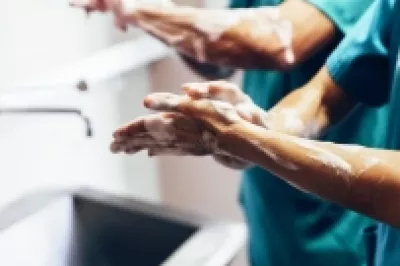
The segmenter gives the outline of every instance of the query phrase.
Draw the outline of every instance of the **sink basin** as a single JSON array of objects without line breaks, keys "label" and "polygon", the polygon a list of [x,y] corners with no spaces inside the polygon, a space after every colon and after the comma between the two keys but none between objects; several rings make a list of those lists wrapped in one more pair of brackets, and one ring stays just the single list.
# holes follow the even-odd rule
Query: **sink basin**
[{"label": "sink basin", "polygon": [[143,202],[134,199],[119,197],[92,190],[80,190],[78,191],[44,192],[27,196],[12,204],[0,212],[0,265],[15,266],[152,266],[160,265],[173,266],[228,265],[245,242],[246,236],[245,224],[233,222],[213,220],[164,207]]}]

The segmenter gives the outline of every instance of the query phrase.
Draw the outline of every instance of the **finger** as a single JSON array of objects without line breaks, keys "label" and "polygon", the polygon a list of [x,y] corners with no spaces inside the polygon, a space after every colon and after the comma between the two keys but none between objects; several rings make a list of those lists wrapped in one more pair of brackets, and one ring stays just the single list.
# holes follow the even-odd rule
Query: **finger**
[{"label": "finger", "polygon": [[117,153],[121,152],[122,150],[122,143],[114,142],[112,142],[110,146],[110,150],[111,152],[116,154]]},{"label": "finger", "polygon": [[[133,151],[137,152],[146,147],[143,146],[143,142],[140,141],[136,141],[133,145],[132,142],[123,142],[113,141],[110,146],[110,151],[113,153],[119,153],[123,152],[128,153],[133,153]],[[141,144],[139,146],[137,143],[138,142]]]},{"label": "finger", "polygon": [[114,139],[115,138],[128,138],[138,133],[147,131],[145,125],[145,120],[147,116],[141,116],[132,121],[131,121],[115,130],[113,134]]},{"label": "finger", "polygon": [[122,141],[120,141],[114,140],[110,146],[110,150],[114,153],[118,153],[123,152],[132,154],[148,148],[157,147],[161,145],[167,145],[164,143],[162,143],[156,140],[149,134],[143,134],[145,135],[137,136],[133,137],[133,138]]},{"label": "finger", "polygon": [[248,96],[242,92],[238,86],[232,83],[225,81],[211,81],[213,82],[195,83],[187,83],[183,85],[183,91],[189,96],[193,99],[208,99],[224,101],[235,105],[239,103],[248,102],[249,100]]},{"label": "finger", "polygon": [[166,147],[154,147],[156,148],[152,148],[148,149],[148,155],[149,157],[160,156],[186,156],[191,154],[189,153],[184,150],[179,148],[170,147],[164,148]]},{"label": "finger", "polygon": [[246,104],[238,104],[235,108],[239,116],[243,119],[249,122],[253,123],[253,112],[252,107]]},{"label": "finger", "polygon": [[139,152],[145,148],[145,147],[139,145],[133,145],[129,143],[123,143],[113,142],[110,146],[110,148],[111,152],[116,154],[120,153],[133,154]]},{"label": "finger", "polygon": [[201,100],[195,101],[186,95],[178,95],[170,93],[154,93],[147,96],[144,101],[144,104],[147,108],[158,111],[162,111],[177,112],[182,114],[186,114],[191,117],[195,119],[203,113],[210,113],[211,105],[210,101],[205,101]]},{"label": "finger", "polygon": [[146,125],[150,122],[153,123],[153,121],[164,120],[169,120],[176,119],[176,117],[180,114],[171,112],[170,113],[164,112],[160,113],[142,116],[135,119],[118,128],[118,129],[114,131],[113,136],[115,138],[117,138],[122,139],[131,137],[136,135],[142,133],[148,132],[148,129]]},{"label": "finger", "polygon": [[145,98],[145,106],[154,110],[163,110],[179,112],[188,116],[204,124],[207,129],[212,131],[217,130],[224,129],[223,127],[230,125],[235,122],[242,120],[237,113],[233,106],[227,102],[207,100],[203,99],[199,100],[193,100],[187,96],[180,96],[169,93],[154,93]]},{"label": "finger", "polygon": [[235,106],[238,115],[243,119],[251,123],[256,125],[265,127],[266,125],[266,120],[267,112],[252,103],[242,103],[244,104],[239,104]]},{"label": "finger", "polygon": [[236,84],[225,81],[212,81],[209,85],[209,90],[210,98],[217,100],[225,101],[230,103],[234,105],[241,103],[246,102],[249,100],[248,96],[241,91],[241,90]]},{"label": "finger", "polygon": [[163,142],[171,142],[175,140],[176,140],[176,129],[175,129],[173,124],[174,118],[170,117],[166,117],[165,115],[161,114],[154,114],[156,115],[149,116],[144,119],[144,125],[146,130],[156,141]]},{"label": "finger", "polygon": [[188,142],[177,142],[167,146],[161,147],[157,147],[149,149],[149,155],[152,156],[168,155],[173,156],[202,156],[209,155],[213,152],[210,148],[203,144],[197,143],[199,144],[195,144]]},{"label": "finger", "polygon": [[124,146],[127,147],[138,147],[147,148],[145,149],[155,146],[159,146],[166,145],[170,143],[172,143],[172,141],[160,141],[155,139],[150,135],[152,134],[147,134],[149,135],[146,135],[135,137],[124,143]]},{"label": "finger", "polygon": [[171,125],[179,134],[179,132],[186,133],[189,135],[195,135],[203,132],[204,130],[203,125],[198,121],[190,117],[180,113],[174,113],[170,112],[168,113],[164,113],[164,117],[167,118],[171,119]]},{"label": "finger", "polygon": [[148,95],[144,100],[144,104],[147,108],[158,111],[178,111],[179,106],[184,103],[191,99],[187,96],[183,96],[170,93],[155,93]]},{"label": "finger", "polygon": [[128,12],[128,8],[130,7],[129,3],[133,1],[131,0],[108,0],[108,4],[107,8],[113,12],[114,16],[114,23],[116,27],[122,31],[127,31],[128,23],[128,15],[127,17]]},{"label": "finger", "polygon": [[186,94],[187,95],[193,99],[206,99],[210,98],[209,87],[209,83],[205,82],[203,83],[185,83],[182,87],[182,89]]},{"label": "finger", "polygon": [[[132,141],[130,142],[124,147],[123,152],[126,154],[134,154],[153,146],[156,145],[155,143],[148,140],[147,141]],[[144,145],[145,143],[146,142],[147,145]]]},{"label": "finger", "polygon": [[134,154],[138,153],[144,149],[141,147],[128,147],[130,148],[126,148],[124,152],[125,152],[125,154],[133,155]]},{"label": "finger", "polygon": [[116,16],[114,18],[114,23],[115,27],[123,32],[126,32],[128,28],[128,26],[126,22],[122,17]]}]

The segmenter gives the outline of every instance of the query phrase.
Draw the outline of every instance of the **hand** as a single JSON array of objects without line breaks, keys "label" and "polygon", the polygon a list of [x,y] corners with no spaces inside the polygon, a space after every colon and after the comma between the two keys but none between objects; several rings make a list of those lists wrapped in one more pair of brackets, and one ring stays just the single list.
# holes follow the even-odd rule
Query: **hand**
[{"label": "hand", "polygon": [[[236,85],[232,83],[224,81],[211,81],[213,82],[201,83],[188,83],[183,86],[183,91],[194,100],[207,99],[225,102],[231,104],[241,118],[252,123],[260,126],[267,127],[267,112],[266,112],[254,104],[252,100]],[[212,155],[215,160],[227,167],[235,169],[244,169],[252,166],[248,162],[221,152],[214,152]],[[147,148],[149,155],[190,155],[194,151],[185,150],[172,144],[170,145],[157,145]],[[122,143],[117,143],[116,145],[122,149],[129,149],[133,144],[127,144],[128,146]],[[141,150],[145,147],[136,148],[124,152],[133,153]],[[162,125],[168,126],[164,123],[160,122],[159,129],[161,131],[168,131],[167,127],[162,129]],[[182,138],[179,145],[189,147],[192,143],[183,143]],[[128,142],[128,140],[124,140],[124,142]],[[187,121],[191,120],[188,117]],[[197,152],[192,155],[198,154]],[[198,147],[194,149],[199,149]]]},{"label": "hand", "polygon": [[128,154],[133,154],[147,149],[149,156],[164,155],[193,155],[202,156],[212,154],[215,147],[214,139],[211,133],[204,129],[203,125],[199,122],[179,113],[164,112],[156,114],[141,117],[122,127],[114,133],[114,140],[111,146],[111,150],[115,153],[124,152]]},{"label": "hand", "polygon": [[241,159],[226,153],[222,147],[226,144],[226,132],[229,132],[236,123],[246,122],[239,116],[238,116],[232,105],[224,102],[201,99],[202,100],[194,100],[186,96],[180,96],[168,93],[156,93],[149,96],[145,99],[145,105],[150,109],[167,112],[139,118],[124,126],[117,130],[114,134],[114,140],[111,146],[111,150],[116,153],[120,152],[133,153],[146,149],[148,150],[150,155],[157,155],[165,152],[169,153],[172,151],[181,155],[191,154],[198,155],[220,155],[221,160],[230,161],[233,166],[237,168],[241,163],[246,162]]},{"label": "hand", "polygon": [[247,121],[259,126],[267,127],[268,123],[267,119],[268,113],[264,110],[259,107],[252,101],[250,97],[243,92],[236,84],[230,82],[224,81],[210,81],[212,82],[198,83],[188,83],[183,85],[183,91],[189,96],[193,99],[208,99],[226,102],[232,105],[240,117]]},{"label": "hand", "polygon": [[92,11],[106,12],[110,11],[114,14],[116,26],[124,30],[125,30],[128,24],[137,24],[137,11],[142,8],[149,7],[166,7],[174,5],[170,0],[70,0],[70,6],[77,7],[85,9],[87,13],[94,12]]},{"label": "hand", "polygon": [[[306,101],[304,105],[300,106],[295,106],[291,103],[290,98],[299,98],[297,91],[292,95],[288,96],[285,102],[277,104],[276,106],[267,112],[259,107],[235,84],[224,81],[213,81],[205,83],[189,83],[184,85],[183,89],[188,95],[194,99],[204,99],[219,100],[227,102],[233,105],[237,113],[245,120],[259,126],[292,135],[307,138],[314,138],[321,134],[320,125],[316,119],[306,119],[309,115],[309,101]],[[239,162],[233,157],[231,161],[229,156],[214,155],[215,159],[226,166],[233,168],[241,167],[242,169],[248,167],[245,162]],[[307,95],[301,95],[301,97],[307,96],[312,99],[310,91]]]},{"label": "hand", "polygon": [[[188,83],[183,86],[183,91],[193,99],[207,99],[223,101],[232,104],[239,116],[245,120],[257,125],[266,127],[266,119],[267,113],[263,110],[254,104],[250,97],[243,92],[236,84],[225,81],[213,81],[205,83]],[[248,162],[226,154],[217,153],[212,156],[218,162],[226,167],[239,170],[247,168],[252,165]]]},{"label": "hand", "polygon": [[[254,104],[252,100],[235,84],[225,81],[210,81],[212,82],[200,83],[188,83],[183,86],[183,91],[194,100],[207,99],[225,102],[232,104],[233,108],[236,110],[237,114],[245,120],[258,125],[262,126],[265,124],[264,117],[266,112]],[[218,151],[220,152],[214,152],[213,157],[217,162],[229,168],[239,170],[245,169],[250,167],[253,165],[246,161],[231,155]]]},{"label": "hand", "polygon": [[[310,113],[309,107],[313,105],[313,101],[314,97],[313,92],[308,91],[305,95],[300,91],[296,91],[287,97],[270,110],[266,111],[257,106],[238,86],[232,83],[224,81],[214,81],[203,83],[189,83],[182,86],[185,93],[194,99],[207,99],[224,101],[233,105],[237,113],[245,120],[259,126],[276,131],[295,136],[306,138],[316,138],[321,134],[320,130],[321,126],[314,113]],[[298,102],[299,97],[308,99],[296,105],[292,102]]]}]

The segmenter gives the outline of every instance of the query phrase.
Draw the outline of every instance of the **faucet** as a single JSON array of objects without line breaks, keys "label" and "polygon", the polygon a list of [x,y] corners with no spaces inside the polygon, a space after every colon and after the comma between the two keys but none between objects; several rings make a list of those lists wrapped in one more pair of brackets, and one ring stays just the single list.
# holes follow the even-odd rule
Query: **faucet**
[{"label": "faucet", "polygon": [[73,114],[77,115],[82,119],[85,124],[86,128],[86,136],[88,137],[92,137],[93,135],[93,131],[92,127],[91,122],[88,117],[83,114],[81,110],[72,108],[48,108],[34,107],[30,107],[28,108],[0,108],[0,115],[3,114],[39,114],[50,113],[69,114]]}]

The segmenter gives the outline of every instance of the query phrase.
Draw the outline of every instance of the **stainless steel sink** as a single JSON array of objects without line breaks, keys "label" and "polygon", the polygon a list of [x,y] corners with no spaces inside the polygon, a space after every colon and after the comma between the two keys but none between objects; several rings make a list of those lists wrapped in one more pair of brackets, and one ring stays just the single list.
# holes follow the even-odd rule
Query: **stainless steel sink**
[{"label": "stainless steel sink", "polygon": [[129,198],[119,197],[91,190],[82,190],[78,191],[45,192],[27,196],[10,205],[0,212],[0,265],[9,266],[147,266],[165,265],[163,266],[217,266],[228,265],[245,242],[246,229],[244,224],[226,221],[217,221]]}]

